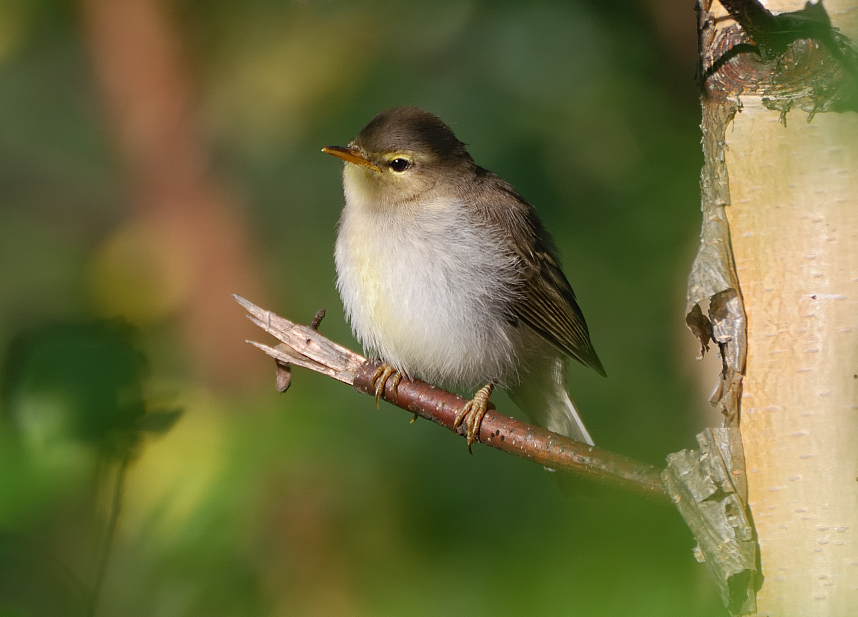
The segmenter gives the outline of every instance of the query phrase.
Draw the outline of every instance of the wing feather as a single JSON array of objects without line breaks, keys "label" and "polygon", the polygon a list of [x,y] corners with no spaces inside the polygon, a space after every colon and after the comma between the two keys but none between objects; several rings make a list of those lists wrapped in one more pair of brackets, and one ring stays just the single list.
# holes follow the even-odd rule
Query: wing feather
[{"label": "wing feather", "polygon": [[[539,220],[533,207],[526,201],[505,181],[490,172],[479,169],[478,174],[488,186],[473,200],[481,205],[482,214],[501,229],[511,234],[520,268],[517,291],[510,307],[512,319],[521,321],[562,352],[605,376],[605,371],[593,347],[584,317],[571,286],[559,265],[553,241]],[[485,195],[493,195],[492,203],[486,203]]]}]

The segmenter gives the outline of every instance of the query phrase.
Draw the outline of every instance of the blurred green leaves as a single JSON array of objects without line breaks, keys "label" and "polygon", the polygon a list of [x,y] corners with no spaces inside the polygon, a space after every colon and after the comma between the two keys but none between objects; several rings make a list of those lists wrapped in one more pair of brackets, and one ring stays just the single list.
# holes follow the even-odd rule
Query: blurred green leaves
[{"label": "blurred green leaves", "polygon": [[[115,134],[94,80],[77,5],[53,0],[5,0],[0,9],[0,348],[12,348],[3,363],[4,428],[0,442],[0,533],[42,537],[56,559],[36,557],[29,544],[0,553],[27,575],[0,580],[42,580],[60,590],[53,603],[73,615],[85,593],[55,563],[86,573],[105,508],[92,515],[98,460],[143,452],[129,468],[121,519],[103,593],[102,614],[161,616],[280,615],[719,615],[719,601],[691,554],[692,538],[674,513],[616,494],[566,504],[540,469],[477,447],[474,454],[427,423],[415,423],[318,376],[296,371],[288,394],[276,396],[271,368],[252,389],[236,390],[204,377],[190,350],[218,333],[184,331],[176,324],[191,267],[213,284],[223,275],[205,255],[183,263],[187,243],[207,230],[169,218],[169,233],[158,235],[134,219],[140,206],[129,173],[115,157]],[[418,104],[448,121],[479,163],[511,181],[534,205],[553,234],[611,379],[570,370],[571,391],[598,444],[660,465],[665,453],[685,447],[703,422],[704,392],[683,323],[683,286],[699,230],[699,137],[693,48],[667,38],[652,20],[668,13],[694,32],[694,12],[684,2],[465,2],[178,0],[160,3],[174,18],[193,81],[195,119],[207,169],[239,197],[234,216],[248,218],[253,233],[248,252],[265,283],[272,309],[306,323],[320,307],[329,310],[321,329],[336,341],[352,344],[335,289],[332,249],[342,196],[338,165],[318,149],[348,142],[380,108]],[[131,345],[121,327],[93,321],[117,314],[140,327]],[[186,413],[160,440],[141,440],[141,432],[170,428],[175,404]],[[175,393],[175,400],[156,405],[150,391]],[[55,610],[17,608],[19,614],[63,614]]]},{"label": "blurred green leaves", "polygon": [[[179,409],[150,409],[144,394],[145,358],[133,342],[134,332],[126,323],[117,320],[56,323],[19,335],[7,349],[0,388],[0,486],[6,498],[0,501],[0,573],[6,573],[0,586],[0,613],[22,615],[81,614],[98,600],[101,573],[108,558],[128,462],[138,457],[145,434],[165,434],[182,415]],[[69,554],[69,545],[80,542],[74,555]],[[91,575],[92,563],[100,574]]]},{"label": "blurred green leaves", "polygon": [[147,412],[142,383],[147,367],[143,354],[132,344],[133,331],[126,323],[115,321],[54,324],[39,330],[21,335],[13,341],[5,358],[2,385],[2,409],[8,428],[34,459],[45,458],[76,444],[108,459],[120,460],[135,458],[143,432],[167,432],[180,415],[178,410],[160,410]]}]

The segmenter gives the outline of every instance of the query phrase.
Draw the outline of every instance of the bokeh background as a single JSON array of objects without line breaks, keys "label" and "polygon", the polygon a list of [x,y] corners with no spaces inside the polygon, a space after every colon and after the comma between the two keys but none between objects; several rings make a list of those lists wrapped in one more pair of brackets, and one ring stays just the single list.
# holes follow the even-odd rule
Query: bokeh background
[{"label": "bokeh background", "polygon": [[[539,467],[478,446],[470,457],[462,440],[383,403],[381,410],[346,386],[297,369],[287,394],[275,394],[273,364],[243,340],[262,339],[229,295],[236,292],[291,319],[307,322],[324,307],[323,333],[354,348],[334,286],[333,243],[342,198],[339,163],[319,148],[347,143],[378,110],[399,104],[419,105],[438,114],[455,129],[478,163],[506,177],[535,206],[556,239],[609,378],[570,366],[571,391],[598,445],[659,466],[667,453],[694,446],[693,434],[716,422],[705,402],[717,368],[694,360],[698,352],[684,326],[684,282],[699,237],[699,109],[694,79],[696,44],[694,6],[683,0],[541,0],[536,2],[284,0],[1,0],[0,5],[0,415],[0,615],[246,616],[507,615],[675,616],[724,614],[713,585],[692,555],[693,539],[673,510],[607,489],[587,487],[580,498],[564,499]],[[121,513],[112,532],[110,511],[119,504]],[[502,395],[494,402],[513,411]]]}]

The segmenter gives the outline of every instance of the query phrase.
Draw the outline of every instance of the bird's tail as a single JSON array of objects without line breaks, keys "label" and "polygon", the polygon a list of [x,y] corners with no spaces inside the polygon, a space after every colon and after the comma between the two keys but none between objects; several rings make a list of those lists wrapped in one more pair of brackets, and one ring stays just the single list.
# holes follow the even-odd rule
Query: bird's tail
[{"label": "bird's tail", "polygon": [[575,440],[595,445],[567,392],[565,374],[565,360],[561,357],[557,357],[532,368],[521,376],[519,383],[509,388],[508,392],[511,399],[533,422],[542,427]]}]

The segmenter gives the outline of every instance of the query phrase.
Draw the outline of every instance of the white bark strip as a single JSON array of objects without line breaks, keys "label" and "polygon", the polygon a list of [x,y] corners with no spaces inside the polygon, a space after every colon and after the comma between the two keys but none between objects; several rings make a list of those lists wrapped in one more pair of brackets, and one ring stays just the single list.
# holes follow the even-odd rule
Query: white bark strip
[{"label": "white bark strip", "polygon": [[749,483],[749,503],[759,537],[764,583],[758,595],[758,615],[844,616],[858,612],[858,326],[858,113],[820,113],[808,125],[805,112],[792,111],[784,128],[777,112],[765,109],[758,97],[742,97],[743,108],[726,131],[731,204],[727,209],[736,263],[747,315],[748,353],[742,400],[741,425]]}]

